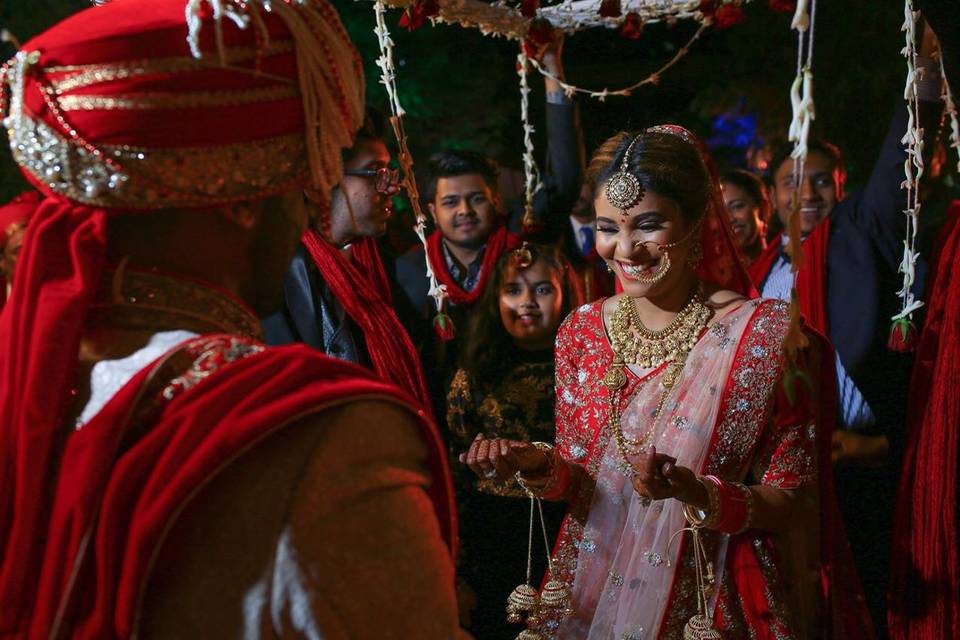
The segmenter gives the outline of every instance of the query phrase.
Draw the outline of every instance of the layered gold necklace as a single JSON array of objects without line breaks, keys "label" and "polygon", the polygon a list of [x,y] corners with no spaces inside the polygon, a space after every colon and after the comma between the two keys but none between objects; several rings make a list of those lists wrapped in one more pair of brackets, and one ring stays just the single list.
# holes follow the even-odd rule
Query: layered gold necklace
[{"label": "layered gold necklace", "polygon": [[[701,294],[697,290],[667,327],[656,331],[648,329],[641,321],[633,299],[626,295],[621,297],[611,319],[611,344],[614,354],[613,361],[602,380],[610,392],[610,421],[618,447],[625,461],[629,464],[629,456],[635,456],[646,449],[654,432],[669,393],[679,380],[689,353],[695,346],[712,316],[711,310],[705,305]],[[634,364],[646,368],[658,368],[665,363],[670,363],[661,382],[664,388],[650,427],[639,440],[630,440],[623,432],[621,424],[619,391],[626,385],[627,378],[624,369],[627,365]]]}]

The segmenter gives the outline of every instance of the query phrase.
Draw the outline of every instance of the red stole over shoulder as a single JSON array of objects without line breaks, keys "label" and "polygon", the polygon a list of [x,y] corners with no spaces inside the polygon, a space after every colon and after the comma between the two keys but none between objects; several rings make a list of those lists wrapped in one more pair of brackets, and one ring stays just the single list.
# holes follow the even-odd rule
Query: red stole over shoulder
[{"label": "red stole over shoulder", "polygon": [[427,239],[427,255],[434,273],[439,284],[445,285],[448,299],[453,303],[459,306],[469,306],[475,303],[482,294],[500,256],[507,251],[519,247],[521,241],[519,236],[508,231],[504,224],[491,234],[487,241],[479,280],[475,288],[469,292],[462,289],[449,272],[443,251],[441,231],[436,231]]},{"label": "red stole over shoulder", "polygon": [[[434,480],[429,490],[446,541],[455,555],[456,538],[450,475],[442,442],[433,425],[408,397],[362,368],[330,358],[302,345],[268,348],[247,338],[225,335],[206,335],[181,345],[135,376],[93,420],[69,438],[61,463],[42,567],[15,551],[3,563],[28,562],[26,570],[40,576],[36,598],[23,598],[13,610],[5,609],[0,636],[15,638],[49,638],[59,615],[71,622],[60,630],[64,637],[79,638],[129,637],[135,626],[138,601],[149,574],[151,559],[162,543],[165,531],[200,487],[233,460],[269,436],[306,415],[359,399],[379,399],[408,409],[417,419],[429,451],[429,467]],[[43,504],[47,496],[37,495],[32,498]]]},{"label": "red stole over shoulder", "polygon": [[354,265],[335,247],[321,238],[316,231],[308,230],[302,240],[327,284],[347,313],[363,332],[368,353],[375,371],[382,379],[395,384],[420,403],[425,410],[432,415],[432,406],[420,360],[415,347],[392,307],[389,285],[374,239],[367,239],[357,244],[355,254],[359,267]]},{"label": "red stole over shoulder", "polygon": [[[826,294],[827,249],[828,251],[831,218],[827,217],[815,227],[802,244],[804,262],[797,275],[797,290],[799,298],[800,309],[806,320],[807,325],[823,335],[829,336]],[[781,251],[783,237],[781,232],[769,245],[766,249],[749,268],[750,277],[757,288],[761,290],[773,267]]]},{"label": "red stole over shoulder", "polygon": [[960,402],[957,385],[960,378],[960,261],[960,201],[955,201],[949,211],[938,253],[937,270],[928,295],[927,314],[915,361],[909,397],[908,434],[894,530],[889,619],[891,637],[900,640],[935,640],[960,637],[960,552],[958,548],[958,467],[960,460]]}]

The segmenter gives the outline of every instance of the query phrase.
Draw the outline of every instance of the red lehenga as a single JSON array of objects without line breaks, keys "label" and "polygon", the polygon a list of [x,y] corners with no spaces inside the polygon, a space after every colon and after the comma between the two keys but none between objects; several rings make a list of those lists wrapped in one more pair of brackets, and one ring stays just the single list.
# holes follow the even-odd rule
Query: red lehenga
[{"label": "red lehenga", "polygon": [[[719,198],[715,196],[706,214],[702,242],[705,258],[698,271],[701,280],[753,297],[717,314],[689,355],[680,380],[672,389],[656,424],[652,424],[663,389],[660,382],[667,365],[653,370],[629,366],[628,383],[620,393],[621,429],[633,441],[648,433],[658,451],[676,457],[679,465],[729,481],[794,490],[797,502],[789,517],[796,525],[778,534],[752,529],[733,536],[707,530],[702,536],[718,578],[710,602],[716,625],[726,639],[873,638],[873,633],[833,498],[829,448],[834,412],[831,348],[814,333],[794,364],[811,384],[793,386],[799,393],[788,399],[784,384],[784,341],[791,321],[787,303],[760,299],[745,281]],[[673,536],[687,524],[678,500],[647,501],[637,495],[629,478],[631,471],[618,450],[609,420],[610,392],[601,382],[614,357],[603,319],[603,300],[578,308],[561,325],[556,344],[557,463],[541,496],[568,502],[568,512],[553,554],[553,579],[562,581],[572,590],[572,616],[544,618],[539,630],[548,638],[633,640],[683,637],[684,624],[697,612],[693,553],[687,535]]]}]

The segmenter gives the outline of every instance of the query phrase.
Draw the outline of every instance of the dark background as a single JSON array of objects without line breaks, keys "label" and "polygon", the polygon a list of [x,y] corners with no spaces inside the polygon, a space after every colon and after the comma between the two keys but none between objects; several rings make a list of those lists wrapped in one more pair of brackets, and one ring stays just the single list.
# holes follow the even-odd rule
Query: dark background
[{"label": "dark background", "polygon": [[[605,102],[579,97],[587,152],[617,130],[672,121],[690,127],[715,143],[740,143],[735,149],[716,149],[722,161],[732,164],[741,160],[746,146],[781,136],[790,120],[788,93],[795,71],[796,37],[789,29],[790,15],[770,11],[765,0],[756,0],[744,5],[748,20],[725,31],[708,30],[687,56],[663,76],[659,85],[642,87],[629,97],[608,98]],[[413,156],[419,159],[445,145],[486,151],[507,167],[520,168],[521,141],[518,79],[515,71],[517,43],[456,26],[426,26],[411,33],[397,26],[401,11],[391,10],[387,18],[394,37],[401,101],[408,114],[408,128]],[[815,133],[836,142],[846,153],[852,186],[862,183],[867,177],[905,77],[905,64],[899,53],[902,46],[902,3],[872,0],[832,0],[818,5],[814,70],[816,107]],[[690,38],[697,24],[689,20],[675,25],[649,24],[639,41],[624,40],[614,31],[595,29],[567,37],[564,58],[568,82],[591,88],[617,88],[634,83],[665,63]],[[0,0],[0,25],[24,41],[65,17],[90,5],[82,0]],[[377,54],[372,3],[366,1],[334,0],[367,65],[368,103],[385,106],[385,96],[373,61]],[[0,161],[0,200],[7,200],[26,186],[5,152]],[[532,76],[531,113],[534,124],[542,130],[543,86],[535,71]],[[3,44],[2,57],[13,55],[13,46]],[[726,123],[718,127],[717,116],[727,114]],[[542,150],[542,131],[538,129],[537,146]]]}]

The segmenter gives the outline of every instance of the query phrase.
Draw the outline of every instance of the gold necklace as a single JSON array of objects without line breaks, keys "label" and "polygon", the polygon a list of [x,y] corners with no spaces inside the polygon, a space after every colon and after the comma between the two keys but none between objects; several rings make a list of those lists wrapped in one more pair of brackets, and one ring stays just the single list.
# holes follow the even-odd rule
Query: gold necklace
[{"label": "gold necklace", "polygon": [[[611,345],[614,352],[613,362],[605,374],[603,382],[610,392],[610,422],[619,449],[625,461],[629,463],[629,457],[638,455],[645,449],[655,430],[670,391],[679,380],[688,355],[698,341],[712,314],[697,291],[667,327],[654,332],[643,325],[632,299],[625,295],[620,299],[611,320]],[[637,364],[645,368],[662,366],[666,362],[671,363],[661,381],[664,388],[649,429],[639,440],[628,439],[622,430],[620,410],[620,390],[626,385],[626,375],[624,369],[627,364]]]}]

